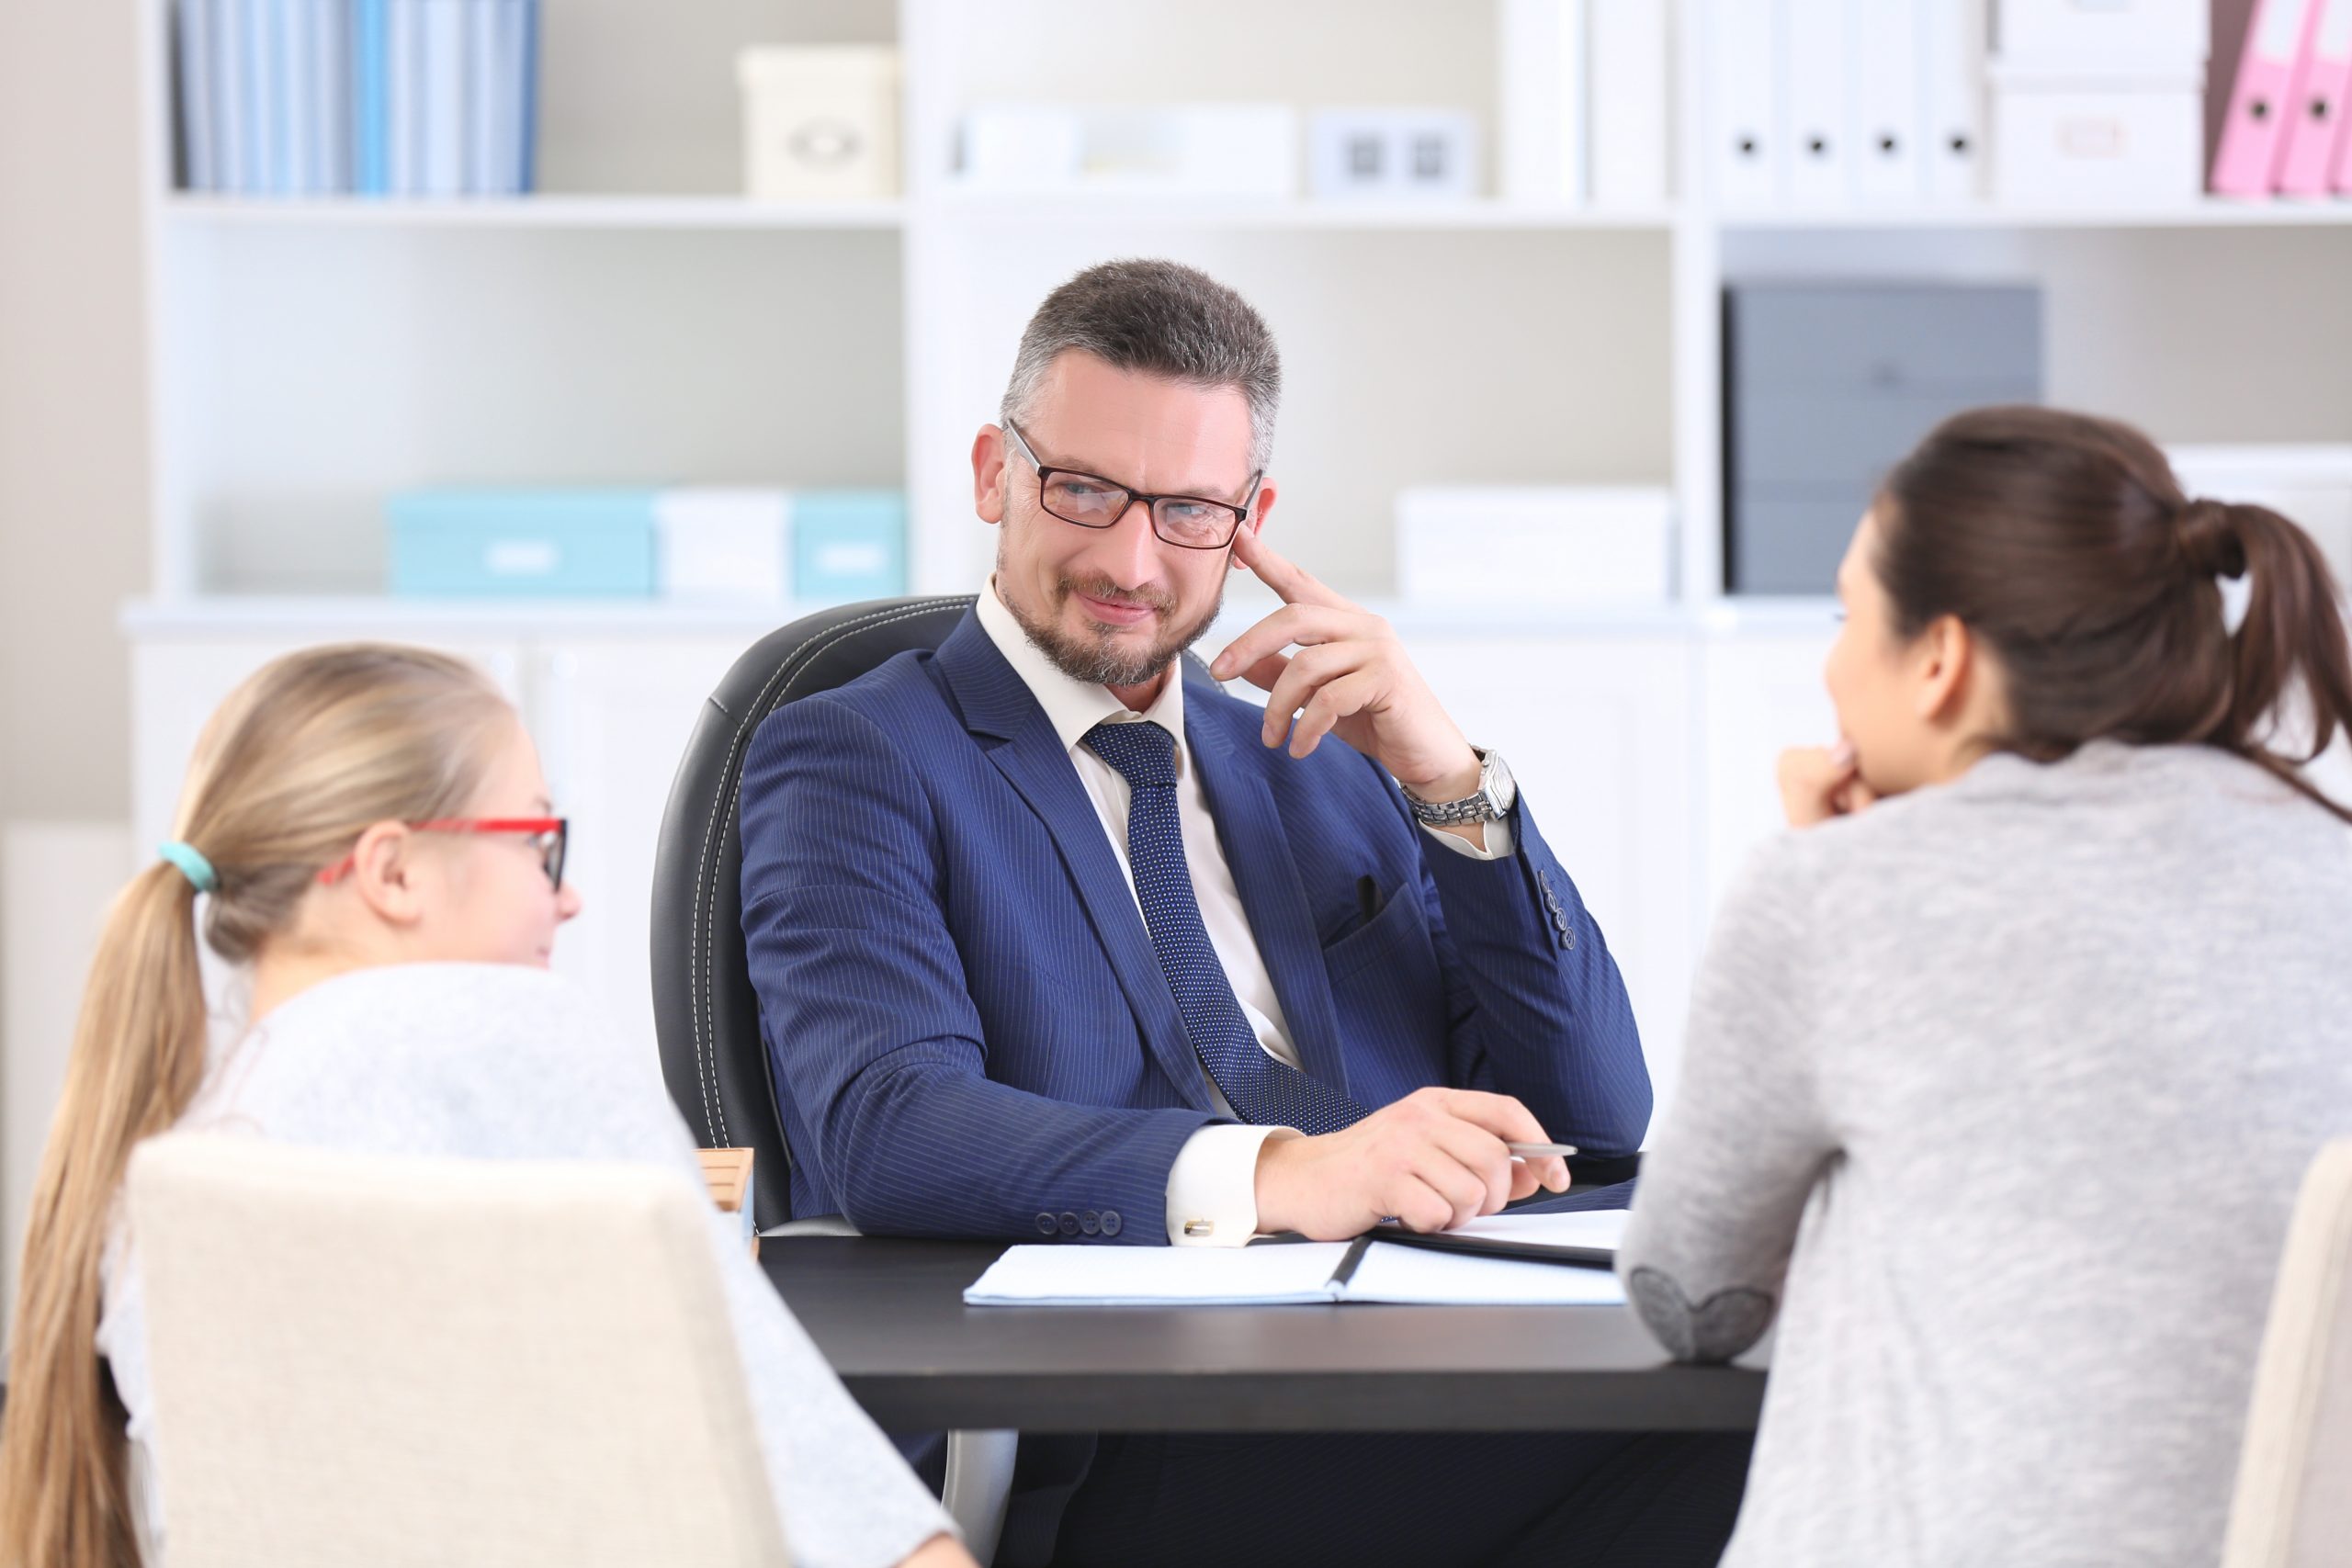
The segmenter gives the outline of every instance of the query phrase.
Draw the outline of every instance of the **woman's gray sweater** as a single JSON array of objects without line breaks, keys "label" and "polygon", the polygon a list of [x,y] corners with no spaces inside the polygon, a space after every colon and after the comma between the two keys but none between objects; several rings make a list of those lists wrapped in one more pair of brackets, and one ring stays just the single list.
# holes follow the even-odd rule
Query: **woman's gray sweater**
[{"label": "woman's gray sweater", "polygon": [[2256,767],[2211,748],[2098,744],[2050,766],[1996,755],[1960,779],[1766,844],[1725,901],[1698,980],[1679,1089],[1649,1153],[1619,1269],[1645,1321],[1678,1358],[1722,1359],[1779,1321],[1750,1485],[1725,1564],[2182,1565],[2218,1562],[2255,1359],[2290,1206],[2305,1167],[2324,1142],[2352,1130],[2352,830]]}]

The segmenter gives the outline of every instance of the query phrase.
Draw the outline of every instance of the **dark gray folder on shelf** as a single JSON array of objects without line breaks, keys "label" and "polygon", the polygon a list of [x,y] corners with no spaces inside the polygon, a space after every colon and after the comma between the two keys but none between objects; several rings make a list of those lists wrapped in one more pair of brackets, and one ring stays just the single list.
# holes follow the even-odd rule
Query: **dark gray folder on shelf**
[{"label": "dark gray folder on shelf", "polygon": [[1724,291],[1724,438],[1727,588],[1740,594],[1826,594],[1833,589],[1837,566],[1854,526],[1888,469],[1942,419],[1963,409],[1992,403],[2040,402],[2042,393],[2041,294],[2036,286],[1854,281],[1737,283]]}]

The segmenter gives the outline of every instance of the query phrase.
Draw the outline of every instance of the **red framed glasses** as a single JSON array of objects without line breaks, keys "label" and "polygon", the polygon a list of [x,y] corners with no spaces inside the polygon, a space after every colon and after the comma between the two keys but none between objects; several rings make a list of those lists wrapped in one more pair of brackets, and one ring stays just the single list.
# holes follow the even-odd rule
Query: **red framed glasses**
[{"label": "red framed glasses", "polygon": [[[551,817],[507,818],[439,818],[404,824],[415,831],[522,835],[536,849],[552,887],[560,889],[568,843],[568,818]],[[319,873],[319,882],[331,885],[356,868],[356,852]]]}]

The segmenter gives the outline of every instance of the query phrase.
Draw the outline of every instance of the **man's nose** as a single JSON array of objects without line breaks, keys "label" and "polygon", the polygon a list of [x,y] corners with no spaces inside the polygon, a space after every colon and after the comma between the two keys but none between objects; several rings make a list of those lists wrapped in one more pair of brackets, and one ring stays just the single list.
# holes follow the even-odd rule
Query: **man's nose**
[{"label": "man's nose", "polygon": [[1160,562],[1159,542],[1152,527],[1148,502],[1138,498],[1131,501],[1126,510],[1107,527],[1097,530],[1100,550],[1090,553],[1100,567],[1124,589],[1138,589],[1157,577]]}]

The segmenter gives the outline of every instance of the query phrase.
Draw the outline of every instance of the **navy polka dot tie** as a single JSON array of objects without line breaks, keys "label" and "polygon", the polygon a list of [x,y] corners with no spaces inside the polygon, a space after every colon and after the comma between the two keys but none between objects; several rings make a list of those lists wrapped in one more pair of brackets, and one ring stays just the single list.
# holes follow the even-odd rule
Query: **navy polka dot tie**
[{"label": "navy polka dot tie", "polygon": [[1250,1123],[1289,1126],[1311,1135],[1339,1131],[1366,1114],[1350,1097],[1272,1056],[1257,1042],[1205,931],[1185,860],[1175,787],[1174,739],[1156,722],[1102,723],[1087,733],[1086,743],[1132,785],[1127,834],[1130,868],[1154,949],[1200,1061],[1238,1115]]}]

